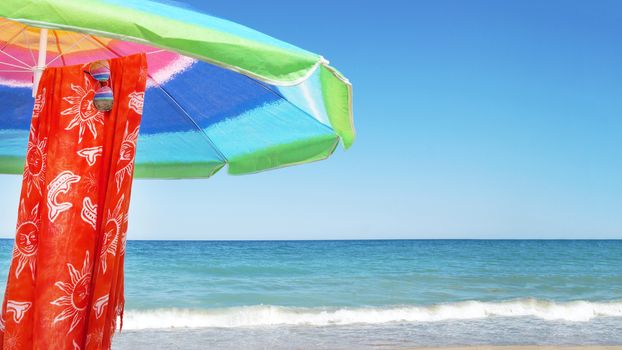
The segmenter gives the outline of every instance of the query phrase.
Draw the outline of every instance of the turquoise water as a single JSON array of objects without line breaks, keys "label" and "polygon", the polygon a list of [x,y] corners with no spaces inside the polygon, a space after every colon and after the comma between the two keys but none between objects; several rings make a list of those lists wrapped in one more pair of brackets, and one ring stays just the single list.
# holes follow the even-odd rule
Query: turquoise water
[{"label": "turquoise water", "polygon": [[126,268],[128,307],[146,309],[168,305],[176,307],[207,308],[263,304],[306,307],[329,306],[378,306],[411,304],[424,305],[471,300],[490,301],[520,298],[534,298],[560,301],[577,300],[601,301],[622,299],[622,241],[301,241],[279,242],[133,241],[129,243]]},{"label": "turquoise water", "polygon": [[[168,348],[201,349],[200,344],[207,339],[217,348],[230,349],[268,348],[273,349],[394,348],[430,345],[489,344],[622,344],[622,241],[563,241],[406,240],[402,241],[251,241],[229,242],[201,241],[128,241],[126,262],[126,308],[125,331],[114,340],[117,349]],[[6,276],[12,241],[2,239],[0,246],[1,277]]]}]

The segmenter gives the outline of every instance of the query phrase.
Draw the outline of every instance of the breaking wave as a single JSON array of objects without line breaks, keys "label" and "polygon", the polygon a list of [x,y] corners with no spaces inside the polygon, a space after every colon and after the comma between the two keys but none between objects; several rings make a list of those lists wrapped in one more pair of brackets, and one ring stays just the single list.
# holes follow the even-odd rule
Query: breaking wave
[{"label": "breaking wave", "polygon": [[481,319],[491,317],[535,317],[540,319],[579,322],[586,322],[598,317],[622,317],[622,301],[600,302],[582,301],[556,302],[532,299],[510,300],[512,301],[492,302],[469,301],[423,306],[409,306],[342,308],[308,308],[262,305],[201,310],[185,309],[125,310],[124,329],[180,328],[241,327],[280,325],[299,325],[320,326],[358,324],[375,324],[393,322],[435,322],[453,320]]}]

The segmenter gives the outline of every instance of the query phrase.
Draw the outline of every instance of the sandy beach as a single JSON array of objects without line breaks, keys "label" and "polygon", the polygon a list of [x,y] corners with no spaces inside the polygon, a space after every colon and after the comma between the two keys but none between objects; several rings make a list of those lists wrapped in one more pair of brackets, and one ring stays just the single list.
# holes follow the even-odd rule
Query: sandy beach
[{"label": "sandy beach", "polygon": [[605,345],[583,346],[574,346],[552,345],[515,345],[505,346],[485,345],[480,346],[471,346],[449,347],[425,347],[413,348],[410,350],[622,350],[622,345],[613,345],[609,346]]}]

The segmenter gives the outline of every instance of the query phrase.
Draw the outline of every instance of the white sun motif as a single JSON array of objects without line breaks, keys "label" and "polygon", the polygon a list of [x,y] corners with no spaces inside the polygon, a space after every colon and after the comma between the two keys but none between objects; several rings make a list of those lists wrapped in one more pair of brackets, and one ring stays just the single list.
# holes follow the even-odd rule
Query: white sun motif
[{"label": "white sun motif", "polygon": [[124,199],[124,195],[122,195],[113,211],[108,211],[104,228],[104,233],[102,239],[102,244],[100,252],[100,265],[105,274],[107,267],[107,255],[110,254],[116,257],[117,246],[123,227],[128,222],[128,215],[122,212],[122,206]]},{"label": "white sun motif", "polygon": [[19,220],[16,231],[16,237],[13,252],[13,259],[19,259],[15,271],[15,277],[19,279],[20,274],[26,266],[29,266],[33,280],[34,280],[35,271],[36,255],[38,247],[38,236],[40,220],[38,213],[38,204],[34,206],[30,213],[27,213],[24,202],[22,199],[20,206],[20,211]]},{"label": "white sun motif", "polygon": [[84,260],[83,265],[81,270],[77,270],[72,264],[67,263],[70,278],[69,282],[56,281],[55,286],[66,294],[50,303],[53,305],[66,307],[53,320],[54,324],[66,319],[73,318],[67,334],[76,328],[80,321],[84,319],[86,310],[88,306],[89,300],[91,277],[91,263],[89,259],[89,253],[87,250]]},{"label": "white sun motif", "polygon": [[72,106],[62,111],[60,115],[70,115],[74,118],[70,121],[65,130],[70,130],[78,126],[79,128],[79,134],[78,143],[81,143],[85,129],[88,128],[94,138],[97,138],[96,122],[103,125],[104,121],[104,114],[95,107],[93,103],[93,99],[95,91],[89,78],[85,74],[84,79],[84,87],[77,85],[71,84],[71,88],[75,93],[75,95],[62,98]]},{"label": "white sun motif", "polygon": [[24,179],[27,189],[27,196],[29,197],[33,186],[35,187],[40,195],[45,181],[47,153],[47,138],[43,138],[43,140],[39,140],[38,135],[35,135],[34,130],[31,125],[31,135],[28,142],[26,156],[24,171]]},{"label": "white sun motif", "polygon": [[136,151],[136,145],[138,137],[139,131],[139,127],[137,127],[132,133],[128,133],[126,125],[125,136],[121,146],[119,159],[117,163],[120,167],[115,174],[115,178],[117,186],[117,191],[119,191],[124,180],[126,175],[131,178],[134,168],[134,159]]}]

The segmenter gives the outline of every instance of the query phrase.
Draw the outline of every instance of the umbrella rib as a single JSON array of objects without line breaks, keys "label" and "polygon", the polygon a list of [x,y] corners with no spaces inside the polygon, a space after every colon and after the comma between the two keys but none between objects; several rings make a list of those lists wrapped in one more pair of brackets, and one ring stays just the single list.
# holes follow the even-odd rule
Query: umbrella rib
[{"label": "umbrella rib", "polygon": [[156,54],[159,53],[167,51],[167,50],[162,49],[160,50],[153,51],[149,52],[146,52],[146,55]]},{"label": "umbrella rib", "polygon": [[[21,68],[26,70],[26,68],[20,65],[17,65],[5,62],[0,62],[0,65],[4,65],[16,68]],[[32,71],[32,68],[28,67],[27,71]]]},{"label": "umbrella rib", "polygon": [[5,73],[32,73],[32,70],[0,70],[0,72]]},{"label": "umbrella rib", "polygon": [[[148,73],[147,76],[154,82],[154,86],[161,90],[176,106],[182,113],[195,127],[205,138],[210,146],[217,154],[223,162],[228,162],[227,158],[224,155],[218,148],[207,134],[189,114],[169,92],[155,79]],[[91,35],[88,35],[91,39],[103,48],[107,50],[117,57],[121,57],[121,55],[112,49],[108,47],[96,38]]]},{"label": "umbrella rib", "polygon": [[61,46],[58,34],[56,30],[54,30],[53,33],[56,41],[56,45],[59,53],[61,55],[61,59],[63,64],[63,66],[66,66],[67,65],[65,59]]},{"label": "umbrella rib", "polygon": [[[84,34],[81,39],[77,40],[74,44],[72,44],[66,52],[70,51],[72,49],[85,39],[87,36],[88,35]],[[50,61],[45,65],[48,66],[52,64],[55,61],[63,56],[63,53],[61,52]]]},{"label": "umbrella rib", "polygon": [[92,35],[90,34],[85,34],[85,36],[89,41],[97,46],[101,46],[104,49],[109,52],[115,57],[122,57],[122,55],[111,49],[102,42]]},{"label": "umbrella rib", "polygon": [[4,51],[5,50],[0,50],[0,54],[1,53],[9,57],[18,62],[23,64],[22,68],[26,68],[30,69],[31,67],[26,63],[19,59],[18,59]]},{"label": "umbrella rib", "polygon": [[30,55],[33,61],[33,66],[36,66],[36,61],[32,48],[30,44],[30,40],[28,38],[28,34],[27,36],[26,31],[23,31],[22,33],[25,41],[30,53]]},{"label": "umbrella rib", "polygon": [[13,36],[13,37],[6,41],[6,44],[0,49],[0,53],[1,53],[24,65],[22,68],[32,69],[31,68],[31,66],[30,66],[25,62],[15,57],[4,51],[5,48],[23,32],[25,31],[27,27],[25,25],[20,31]]},{"label": "umbrella rib", "polygon": [[278,97],[285,101],[292,106],[317,123],[324,127],[328,130],[332,132],[335,132],[332,128],[325,124],[320,121],[312,115],[307,112],[297,105],[293,103],[286,98],[281,94],[276,91],[265,85],[265,83],[259,81],[251,78],[247,76],[245,76],[245,77],[263,88]]},{"label": "umbrella rib", "polygon": [[229,162],[225,155],[221,152],[202,127],[201,128],[198,124],[170,93],[155,80],[152,76],[148,74],[149,78],[155,83],[154,86],[160,89],[176,106],[184,115],[196,128],[206,139],[210,145],[217,153],[223,162]]},{"label": "umbrella rib", "polygon": [[[242,75],[256,84],[257,84],[288,103],[308,117],[328,130],[334,132],[334,130],[325,124],[319,121],[313,116],[301,108],[290,101],[280,94],[276,92],[262,83],[246,75],[242,74]],[[120,57],[121,55],[106,46],[100,41],[96,38],[91,35],[89,35],[92,39],[94,41],[101,46],[117,56]],[[202,130],[194,120],[183,109],[172,96],[170,96],[173,100],[182,110],[195,125],[201,130]],[[227,160],[222,153],[213,144],[213,143],[207,134],[203,132],[217,152],[222,155],[223,159]],[[156,50],[158,51],[148,52],[147,54],[159,53],[167,50]],[[159,87],[159,83],[150,75],[149,76]],[[167,94],[169,94],[162,87],[161,89]]]},{"label": "umbrella rib", "polygon": [[5,27],[9,25],[15,25],[16,22],[14,21],[10,21],[2,18],[1,20],[0,18],[0,23],[3,22],[5,23],[0,24],[0,29]]}]

